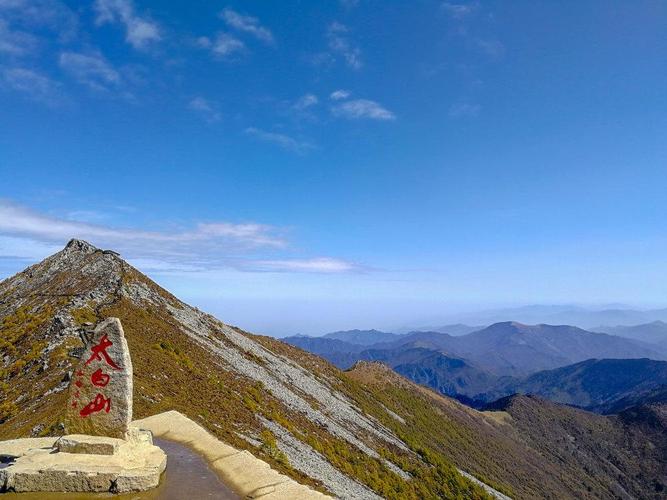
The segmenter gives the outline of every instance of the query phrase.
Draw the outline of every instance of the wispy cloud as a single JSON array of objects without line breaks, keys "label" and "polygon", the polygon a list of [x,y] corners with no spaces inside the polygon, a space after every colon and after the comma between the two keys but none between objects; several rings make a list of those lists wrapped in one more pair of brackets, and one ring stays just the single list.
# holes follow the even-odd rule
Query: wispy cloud
[{"label": "wispy cloud", "polygon": [[299,98],[292,106],[295,109],[299,111],[307,109],[312,107],[318,104],[319,100],[316,95],[309,93]]},{"label": "wispy cloud", "polygon": [[86,54],[73,52],[62,52],[59,58],[59,64],[62,69],[82,84],[86,85],[95,90],[104,91],[108,91],[119,86],[121,82],[120,74],[106,60],[101,54],[95,53]]},{"label": "wispy cloud", "polygon": [[315,258],[311,259],[297,259],[275,260],[259,260],[249,263],[254,270],[262,271],[281,272],[298,272],[321,273],[339,273],[360,272],[365,269],[361,266],[344,260],[332,258]]},{"label": "wispy cloud", "polygon": [[349,30],[346,26],[338,22],[332,22],[327,29],[327,39],[329,50],[333,53],[342,56],[348,66],[354,69],[359,69],[363,67],[363,63],[361,55],[361,50],[351,42],[348,36]]},{"label": "wispy cloud", "polygon": [[474,117],[478,115],[481,109],[481,106],[477,104],[467,103],[457,103],[451,106],[448,113],[450,117],[455,118],[470,117]]},{"label": "wispy cloud", "polygon": [[351,119],[371,119],[384,121],[393,120],[396,118],[395,114],[374,101],[365,99],[356,99],[343,102],[332,107],[332,113],[336,116]]},{"label": "wispy cloud", "polygon": [[442,9],[451,17],[458,20],[462,19],[469,16],[474,13],[479,9],[479,2],[459,3],[454,3],[445,1],[441,5]]},{"label": "wispy cloud", "polygon": [[239,31],[247,33],[264,42],[270,44],[274,44],[274,38],[272,32],[264,26],[262,26],[257,18],[250,16],[241,14],[229,8],[225,8],[219,15],[229,27]]},{"label": "wispy cloud", "polygon": [[23,31],[11,29],[8,23],[4,20],[0,18],[0,54],[15,56],[19,56],[34,52],[38,45],[38,39],[31,34]]},{"label": "wispy cloud", "polygon": [[139,16],[135,12],[134,3],[130,0],[96,0],[94,6],[96,13],[96,22],[98,25],[119,23],[125,26],[126,34],[126,41],[136,49],[145,49],[151,44],[162,39],[158,24],[144,17]]},{"label": "wispy cloud", "polygon": [[286,150],[294,152],[298,154],[304,154],[315,148],[313,145],[305,141],[298,140],[285,134],[267,131],[253,127],[245,128],[246,133],[266,142],[274,144]]},{"label": "wispy cloud", "polygon": [[33,100],[54,106],[62,102],[63,96],[60,89],[60,84],[48,77],[34,70],[17,67],[6,69],[2,71],[2,83],[13,90],[23,93],[28,97]]},{"label": "wispy cloud", "polygon": [[494,59],[500,59],[505,53],[505,48],[504,44],[497,40],[476,39],[475,43],[478,49],[483,53]]},{"label": "wispy cloud", "polygon": [[60,240],[73,237],[97,239],[111,245],[115,244],[130,243],[183,244],[191,242],[224,239],[247,246],[259,246],[282,247],[286,242],[275,234],[275,229],[269,226],[254,223],[242,224],[235,224],[227,222],[198,223],[193,229],[175,232],[160,232],[131,229],[122,229],[46,215],[35,212],[24,207],[4,200],[0,202],[0,233],[17,236],[33,236],[46,240]]},{"label": "wispy cloud", "polygon": [[341,100],[346,99],[350,96],[350,92],[345,90],[340,89],[333,92],[329,96],[331,100]]},{"label": "wispy cloud", "polygon": [[454,23],[455,29],[454,33],[458,36],[466,40],[470,47],[494,59],[501,59],[505,52],[505,47],[499,40],[482,36],[474,36],[468,26],[472,22],[471,18],[481,10],[481,4],[477,1],[462,3],[456,3],[448,1],[444,1],[441,5],[442,9]]},{"label": "wispy cloud", "polygon": [[219,121],[221,119],[221,115],[217,108],[217,104],[214,103],[202,97],[199,96],[192,99],[188,104],[188,108],[194,111],[204,118],[207,121],[211,123]]},{"label": "wispy cloud", "polygon": [[38,240],[29,240],[25,238],[0,235],[0,259],[15,259],[21,261],[37,261],[61,249],[59,245],[37,241]]},{"label": "wispy cloud", "polygon": [[200,222],[189,228],[171,231],[149,231],[131,228],[124,228],[73,220],[74,213],[70,211],[67,218],[40,213],[6,200],[0,200],[0,258],[12,258],[36,260],[54,252],[71,238],[85,239],[97,246],[116,250],[144,269],[160,271],[187,271],[194,272],[222,268],[230,268],[250,272],[320,272],[337,273],[354,272],[363,268],[358,265],[330,257],[319,257],[308,259],[269,259],[249,256],[258,251],[268,252],[285,251],[288,246],[279,228],[258,223]]},{"label": "wispy cloud", "polygon": [[235,54],[245,52],[246,50],[245,44],[239,39],[228,33],[219,32],[214,40],[204,36],[197,38],[197,45],[204,49],[210,50],[215,57],[222,58],[227,58]]},{"label": "wispy cloud", "polygon": [[55,34],[58,41],[63,42],[71,40],[76,36],[78,28],[78,16],[64,3],[58,0],[0,0],[0,16],[9,24],[13,23],[22,27],[21,33],[32,37],[35,33],[31,34],[27,32],[36,28],[43,29]]}]

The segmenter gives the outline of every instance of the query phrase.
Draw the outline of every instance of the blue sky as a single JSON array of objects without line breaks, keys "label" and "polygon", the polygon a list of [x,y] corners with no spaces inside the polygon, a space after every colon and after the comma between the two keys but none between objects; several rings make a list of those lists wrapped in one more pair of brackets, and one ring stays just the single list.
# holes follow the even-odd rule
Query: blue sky
[{"label": "blue sky", "polygon": [[177,295],[247,329],[273,334],[420,323],[456,310],[536,303],[664,305],[667,288],[667,181],[667,3],[656,1],[620,2],[465,2],[421,1],[236,2],[0,0],[0,279],[61,248],[71,236],[84,238],[99,246],[114,249]]}]

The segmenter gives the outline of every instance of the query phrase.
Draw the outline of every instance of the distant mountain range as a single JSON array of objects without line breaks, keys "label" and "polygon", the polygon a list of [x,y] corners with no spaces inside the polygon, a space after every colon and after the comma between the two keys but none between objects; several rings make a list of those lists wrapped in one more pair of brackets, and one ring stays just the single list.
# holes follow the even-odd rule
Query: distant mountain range
[{"label": "distant mountain range", "polygon": [[338,340],[357,345],[371,345],[381,343],[397,341],[400,337],[400,335],[376,330],[349,330],[347,331],[339,331],[330,333],[323,336],[323,338]]},{"label": "distant mountain range", "polygon": [[613,335],[619,336],[657,345],[667,347],[667,323],[659,320],[650,323],[631,326],[621,326],[607,327],[603,326],[592,329],[593,331],[607,333]]},{"label": "distant mountain range", "polygon": [[[641,393],[648,398],[656,395],[651,392],[667,381],[667,366],[665,352],[659,346],[613,335],[591,332],[570,326],[526,325],[514,322],[504,322],[458,337],[437,332],[417,332],[401,335],[375,331],[336,332],[334,337],[287,337],[284,341],[319,355],[346,370],[359,360],[380,361],[416,383],[424,385],[476,407],[498,398],[515,393],[536,394],[551,400],[600,412],[617,411],[642,401]],[[397,340],[372,344],[372,340],[386,338]],[[628,398],[625,406],[618,401]]]},{"label": "distant mountain range", "polygon": [[398,333],[406,334],[407,333],[412,333],[418,331],[430,331],[440,333],[445,333],[452,336],[459,336],[483,329],[485,326],[472,326],[460,323],[454,324],[440,326],[427,326],[405,329],[400,329]]},{"label": "distant mountain range", "polygon": [[495,323],[480,331],[458,337],[442,335],[432,337],[431,344],[455,356],[470,360],[479,366],[498,375],[526,375],[536,371],[556,368],[591,358],[645,358],[664,359],[664,354],[650,345],[612,335],[589,332],[573,326],[527,325],[515,322]]},{"label": "distant mountain range", "polygon": [[[483,311],[449,315],[439,324],[450,323],[461,323],[467,325],[485,325],[512,320],[528,324],[561,324],[573,325],[589,330],[600,325],[622,325],[626,326],[650,323],[656,321],[667,321],[667,308],[639,310],[622,305],[612,305],[599,309],[594,309],[570,305],[529,305],[521,307],[498,309]],[[455,333],[448,331],[442,327],[431,328],[411,327],[397,330],[402,333],[414,330],[426,330],[439,331],[455,335]]]},{"label": "distant mountain range", "polygon": [[[589,332],[573,326],[527,325],[515,322],[502,322],[465,335],[454,336],[438,332],[417,332],[401,335],[375,331],[360,331],[338,332],[320,337],[286,337],[284,341],[323,356],[343,368],[349,367],[357,359],[375,359],[373,354],[365,352],[369,349],[386,351],[382,358],[392,366],[391,358],[401,358],[400,350],[419,348],[438,352],[450,358],[459,358],[476,367],[499,376],[522,376],[542,370],[552,369],[593,358],[612,358],[617,359],[640,358],[665,359],[665,353],[661,348],[643,342],[602,333]],[[341,352],[354,356],[340,356]],[[374,341],[388,338],[392,341]],[[338,355],[337,359],[331,356],[334,352]]]}]

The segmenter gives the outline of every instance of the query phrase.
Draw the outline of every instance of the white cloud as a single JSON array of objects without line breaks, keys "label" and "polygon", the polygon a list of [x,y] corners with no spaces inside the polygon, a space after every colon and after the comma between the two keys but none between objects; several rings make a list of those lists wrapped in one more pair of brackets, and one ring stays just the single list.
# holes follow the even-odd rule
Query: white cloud
[{"label": "white cloud", "polygon": [[61,101],[62,97],[59,84],[48,77],[31,69],[16,67],[6,69],[2,71],[2,83],[13,90],[26,94],[31,99],[51,105],[56,105]]},{"label": "white cloud", "polygon": [[31,34],[23,31],[15,30],[11,29],[8,23],[4,20],[0,18],[0,54],[15,56],[20,56],[34,51],[38,45],[38,39]]},{"label": "white cloud", "polygon": [[220,253],[256,248],[283,248],[286,243],[278,234],[278,229],[257,223],[236,224],[227,222],[199,223],[190,229],[169,232],[149,231],[127,228],[120,228],[56,217],[35,212],[21,206],[5,201],[0,201],[0,236],[7,236],[25,238],[44,243],[65,242],[71,238],[79,238],[88,240],[99,246],[105,246],[124,252],[128,252],[136,257],[155,258],[168,262],[180,262],[217,261]]},{"label": "white cloud", "polygon": [[[208,47],[210,48],[214,55],[221,57],[227,57],[239,52],[245,52],[245,45],[242,41],[227,33],[219,33],[214,42],[208,41]],[[199,39],[209,40],[205,37]],[[199,43],[203,46],[205,44]]]},{"label": "white cloud", "polygon": [[69,7],[59,0],[0,0],[0,15],[10,24],[15,23],[23,28],[23,35],[29,35],[25,30],[33,28],[45,29],[57,35],[57,39],[62,42],[71,40],[77,35],[78,17]]},{"label": "white cloud", "polygon": [[78,81],[96,90],[100,90],[107,91],[121,84],[121,80],[119,73],[104,59],[102,55],[93,53],[89,54],[85,54],[72,52],[64,52],[60,54],[59,62],[60,67]]},{"label": "white cloud", "polygon": [[253,252],[264,251],[273,252],[287,249],[287,243],[278,228],[258,223],[201,222],[188,229],[171,231],[150,231],[96,224],[43,214],[5,200],[0,200],[0,258],[10,258],[22,260],[37,260],[57,251],[71,238],[84,239],[99,247],[116,250],[142,268],[156,271],[207,272],[213,269],[230,268],[250,272],[260,271],[345,273],[360,270],[360,266],[338,259],[327,257],[308,259],[282,259],[250,258]]},{"label": "white cloud", "polygon": [[329,96],[331,100],[341,100],[346,99],[350,96],[350,92],[345,90],[340,89],[333,92]]},{"label": "white cloud", "polygon": [[254,261],[248,264],[252,266],[254,270],[273,272],[298,272],[321,273],[335,273],[358,272],[362,270],[361,266],[356,265],[350,262],[333,258],[315,258],[311,259],[297,259],[275,260],[262,260]]},{"label": "white cloud", "polygon": [[493,58],[498,59],[504,55],[505,51],[505,47],[500,41],[496,40],[492,40],[476,39],[475,43],[479,50],[485,54]]},{"label": "white cloud", "polygon": [[198,113],[203,116],[206,121],[211,122],[216,122],[221,119],[221,115],[217,108],[216,104],[202,97],[199,96],[192,99],[188,104],[188,108]]},{"label": "white cloud", "polygon": [[347,36],[349,29],[344,25],[337,22],[332,22],[327,29],[327,39],[329,49],[334,53],[342,56],[349,67],[356,69],[363,67],[363,62],[361,56],[361,50],[352,43]]},{"label": "white cloud", "polygon": [[266,43],[270,44],[274,43],[274,39],[270,30],[261,25],[258,19],[254,17],[240,14],[230,8],[225,8],[220,14],[220,16],[228,26],[239,31],[248,33],[260,40]]},{"label": "white cloud", "polygon": [[244,130],[246,133],[266,142],[272,143],[284,149],[300,154],[304,154],[315,147],[307,142],[295,139],[285,134],[265,131],[254,127],[250,127]]},{"label": "white cloud", "polygon": [[138,16],[135,12],[134,6],[131,0],[96,0],[94,6],[97,15],[96,20],[97,25],[121,23],[125,26],[126,34],[126,41],[136,49],[144,49],[152,43],[161,40],[161,33],[158,24],[145,18]]},{"label": "white cloud", "polygon": [[54,253],[62,248],[54,244],[41,242],[19,237],[4,236],[0,235],[0,258],[9,258],[21,260],[32,261],[42,259],[46,256]]},{"label": "white cloud", "polygon": [[481,106],[477,104],[465,103],[458,103],[451,106],[449,110],[449,116],[454,118],[467,117],[474,117],[478,115],[481,109]]},{"label": "white cloud", "polygon": [[293,107],[297,110],[304,110],[313,106],[318,105],[319,99],[313,94],[308,93],[299,98],[294,104]]},{"label": "white cloud", "polygon": [[227,239],[242,245],[281,247],[286,242],[272,234],[275,230],[268,226],[253,223],[243,224],[236,224],[224,222],[208,223],[199,223],[192,230],[173,232],[157,232],[132,229],[121,229],[95,224],[44,215],[7,201],[0,201],[0,233],[22,236],[32,236],[47,240],[60,240],[72,237],[98,239],[108,244],[140,244],[140,243],[164,245],[171,244],[177,245],[191,242],[221,239]]},{"label": "white cloud", "polygon": [[353,119],[371,119],[384,121],[396,119],[395,114],[388,110],[378,103],[374,101],[365,99],[357,99],[344,102],[332,107],[332,112],[335,116]]},{"label": "white cloud", "polygon": [[458,20],[465,18],[477,11],[479,7],[479,2],[474,2],[463,4],[454,3],[448,2],[443,2],[441,5],[443,10],[451,17]]}]

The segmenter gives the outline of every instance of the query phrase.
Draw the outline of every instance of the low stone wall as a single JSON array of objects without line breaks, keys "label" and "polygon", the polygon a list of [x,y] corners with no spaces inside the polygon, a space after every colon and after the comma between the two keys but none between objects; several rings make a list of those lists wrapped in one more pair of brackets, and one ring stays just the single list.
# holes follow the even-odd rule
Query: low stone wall
[{"label": "low stone wall", "polygon": [[288,498],[292,500],[311,499],[321,500],[329,497],[297,482],[290,478],[274,470],[265,462],[255,457],[247,451],[241,451],[220,441],[198,424],[176,411],[170,411],[133,422],[132,426],[142,429],[150,430],[155,436],[181,443],[191,448],[205,458],[212,468],[224,482],[243,498],[261,498],[265,500],[280,500]]}]

